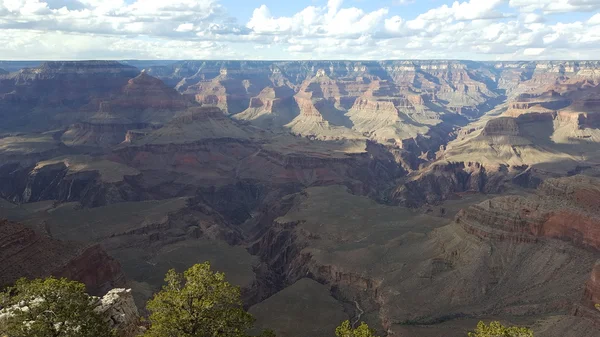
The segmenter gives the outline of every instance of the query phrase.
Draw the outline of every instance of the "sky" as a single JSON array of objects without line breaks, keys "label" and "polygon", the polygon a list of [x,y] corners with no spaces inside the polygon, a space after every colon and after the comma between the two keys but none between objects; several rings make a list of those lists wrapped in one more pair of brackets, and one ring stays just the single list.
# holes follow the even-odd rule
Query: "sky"
[{"label": "sky", "polygon": [[349,60],[432,59],[498,60],[600,59],[600,0],[473,0],[455,1],[433,0],[0,0],[0,60],[155,59],[306,60],[344,59]]}]

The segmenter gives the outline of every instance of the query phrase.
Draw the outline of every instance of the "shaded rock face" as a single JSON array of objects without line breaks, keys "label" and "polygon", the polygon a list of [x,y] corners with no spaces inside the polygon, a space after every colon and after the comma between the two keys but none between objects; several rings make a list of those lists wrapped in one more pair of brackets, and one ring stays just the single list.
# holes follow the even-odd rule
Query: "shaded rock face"
[{"label": "shaded rock face", "polygon": [[[132,78],[138,75],[139,71],[135,68],[110,61],[84,61],[64,62],[47,62],[36,68],[26,68],[14,73],[0,76],[0,104],[3,122],[3,129],[17,128],[36,129],[46,129],[68,125],[77,120],[77,113],[65,114],[65,111],[74,112],[87,109],[89,104],[95,100],[107,97],[117,92]],[[37,108],[43,108],[44,113],[39,112]]]},{"label": "shaded rock face", "polygon": [[85,283],[89,292],[93,294],[102,294],[112,288],[124,285],[124,276],[121,271],[119,263],[107,255],[103,249],[97,245],[87,247],[79,244],[58,241],[41,235],[20,224],[4,220],[0,222],[0,254],[3,262],[0,275],[0,284],[4,286],[12,283],[21,277],[33,278],[46,277],[52,275],[58,277],[64,277]]},{"label": "shaded rock face", "polygon": [[34,167],[21,167],[17,165],[10,165],[0,166],[0,182],[4,182],[0,188],[0,195],[11,202],[20,203],[25,203],[49,200],[54,200],[58,202],[78,202],[87,207],[95,207],[119,202],[143,200],[145,194],[136,187],[135,177],[125,177],[122,181],[110,182],[103,181],[97,171],[92,170],[75,173],[70,173],[68,168],[63,162],[47,165],[40,168]]},{"label": "shaded rock face", "polygon": [[82,145],[108,147],[122,143],[131,141],[131,136],[137,130],[154,128],[154,125],[146,123],[130,123],[126,122],[120,123],[103,123],[81,122],[73,125],[61,136],[61,140],[66,144],[71,145]]},{"label": "shaded rock face", "polygon": [[416,176],[409,178],[408,181],[400,185],[392,192],[391,199],[396,203],[409,207],[419,207],[425,204],[437,204],[461,193],[498,193],[504,190],[506,184],[511,178],[506,169],[488,171],[482,164],[474,162],[470,163],[438,163],[427,169],[421,172]]},{"label": "shaded rock face", "polygon": [[482,132],[482,136],[504,136],[502,135],[511,136],[519,136],[519,127],[516,119],[508,117],[494,119],[488,122]]}]

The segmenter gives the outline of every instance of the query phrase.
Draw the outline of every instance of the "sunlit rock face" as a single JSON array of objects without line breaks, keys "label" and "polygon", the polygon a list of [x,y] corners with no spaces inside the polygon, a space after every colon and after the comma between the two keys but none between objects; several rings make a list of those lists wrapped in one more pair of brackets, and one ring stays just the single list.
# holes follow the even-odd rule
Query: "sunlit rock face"
[{"label": "sunlit rock face", "polygon": [[[180,61],[158,66],[144,62],[144,71],[113,63],[91,62],[53,64],[0,76],[0,148],[0,215],[23,223],[54,238],[11,240],[6,245],[37,257],[36,244],[51,252],[59,250],[54,239],[79,241],[65,254],[48,261],[17,257],[29,276],[38,271],[75,278],[104,291],[121,284],[114,260],[122,266],[134,299],[140,308],[163,284],[163,276],[171,267],[180,270],[207,260],[242,289],[243,302],[268,324],[268,317],[295,317],[317,325],[314,335],[328,335],[332,330],[327,320],[364,320],[380,331],[410,336],[463,336],[481,319],[515,319],[515,324],[531,325],[540,337],[593,337],[595,330],[582,308],[594,310],[599,239],[596,206],[598,182],[590,176],[599,175],[598,64],[593,62],[345,61]],[[113,321],[136,315],[130,309],[117,311]],[[305,305],[324,317],[297,314]],[[18,271],[7,267],[1,275],[18,276]],[[55,86],[67,88],[68,92],[53,92]],[[280,324],[281,333],[294,333]],[[575,336],[568,326],[578,327]]]}]

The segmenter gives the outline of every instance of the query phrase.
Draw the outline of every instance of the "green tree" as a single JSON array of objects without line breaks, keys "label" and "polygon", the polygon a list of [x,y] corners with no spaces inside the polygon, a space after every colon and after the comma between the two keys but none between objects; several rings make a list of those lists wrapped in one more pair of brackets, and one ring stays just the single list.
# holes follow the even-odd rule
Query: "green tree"
[{"label": "green tree", "polygon": [[345,320],[347,321],[342,322],[340,326],[337,327],[335,332],[337,337],[375,337],[375,330],[369,328],[367,324],[363,322],[357,328],[353,328],[349,320]]},{"label": "green tree", "polygon": [[479,322],[475,331],[468,334],[469,337],[533,337],[533,333],[530,329],[526,328],[518,327],[504,327],[500,322],[494,321],[487,325],[483,322]]},{"label": "green tree", "polygon": [[0,295],[0,335],[4,334],[11,337],[107,337],[114,335],[105,322],[103,315],[95,311],[100,299],[87,295],[84,284],[78,282],[50,277],[46,279],[37,279],[33,280],[21,279],[17,281],[15,285]]},{"label": "green tree", "polygon": [[[224,273],[211,272],[210,264],[207,262],[202,264],[196,264],[182,274],[170,270],[165,277],[166,285],[147,303],[147,309],[151,312],[149,319],[151,324],[145,336],[154,337],[244,337],[253,326],[254,318],[244,310],[240,296],[240,289],[226,282]],[[275,336],[271,331],[265,331],[262,336],[269,337]]]}]

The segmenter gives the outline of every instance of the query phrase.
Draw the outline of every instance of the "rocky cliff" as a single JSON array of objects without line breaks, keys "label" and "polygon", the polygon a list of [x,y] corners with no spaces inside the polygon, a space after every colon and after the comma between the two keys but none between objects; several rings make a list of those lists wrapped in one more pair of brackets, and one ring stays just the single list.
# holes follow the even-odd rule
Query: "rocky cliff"
[{"label": "rocky cliff", "polygon": [[0,188],[0,195],[11,202],[20,203],[25,203],[49,200],[54,200],[58,202],[80,202],[83,206],[95,207],[118,202],[139,200],[144,198],[144,192],[135,188],[134,177],[138,176],[140,172],[135,169],[107,159],[78,155],[80,156],[62,156],[39,162],[34,166],[21,166],[16,164],[1,166],[0,181],[4,182]]},{"label": "rocky cliff", "polygon": [[[538,195],[531,197],[500,197],[462,211],[457,217],[457,221],[469,232],[482,236],[487,236],[533,242],[542,237],[554,238],[571,242],[576,245],[583,246],[595,249],[600,249],[600,234],[598,230],[597,213],[600,208],[597,202],[600,191],[600,186],[597,179],[583,176],[575,176],[570,178],[554,179],[549,179],[543,182],[538,189]],[[492,230],[488,232],[479,230],[478,223]],[[505,215],[510,212],[509,218]]]},{"label": "rocky cliff", "polygon": [[139,71],[135,68],[111,61],[76,61],[70,62],[60,61],[55,62],[46,62],[36,68],[27,68],[5,75],[0,75],[0,104],[3,122],[2,128],[6,130],[25,129],[46,130],[67,125],[77,121],[81,117],[80,111],[90,110],[94,112],[94,107],[89,105],[99,99],[106,98],[120,90],[132,78],[138,75]]},{"label": "rocky cliff", "polygon": [[64,277],[85,283],[89,292],[93,294],[102,294],[115,287],[123,285],[125,281],[119,263],[107,255],[105,251],[97,245],[89,246],[55,240],[37,233],[21,224],[2,220],[0,224],[0,255],[2,259],[0,285],[8,285],[21,277],[34,278],[51,276]]},{"label": "rocky cliff", "polygon": [[[595,178],[577,176],[563,179],[551,179],[541,185],[536,195],[525,197],[499,197],[462,210],[452,223],[427,233],[423,226],[432,225],[435,220],[407,214],[399,215],[403,210],[368,204],[356,197],[346,196],[332,188],[314,188],[296,196],[295,206],[283,209],[284,213],[251,249],[256,252],[285,286],[307,275],[330,287],[332,293],[338,300],[357,304],[355,314],[370,317],[372,326],[378,324],[391,333],[418,333],[416,326],[443,331],[451,336],[464,336],[464,329],[443,329],[444,324],[462,319],[489,316],[508,316],[523,319],[560,315],[585,325],[588,332],[594,330],[587,320],[570,316],[584,295],[584,286],[587,281],[586,304],[596,298],[595,274],[589,278],[598,255],[594,222],[597,216],[598,209],[592,196],[599,192],[599,181]],[[343,214],[336,214],[319,204],[324,200],[329,200],[327,207],[342,207]],[[354,209],[343,208],[344,203],[351,204]],[[540,335],[553,336],[547,330]],[[389,228],[385,221],[393,221]]]}]

